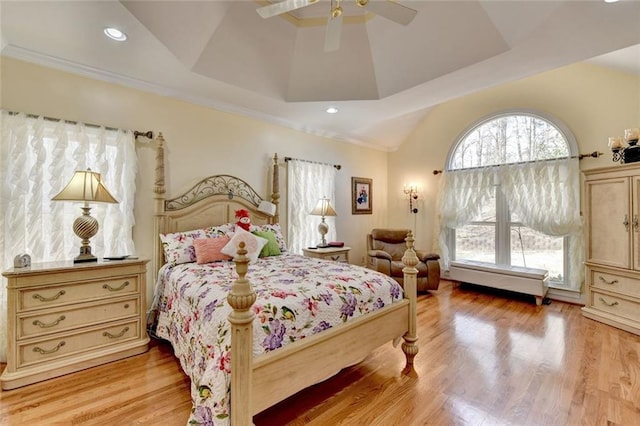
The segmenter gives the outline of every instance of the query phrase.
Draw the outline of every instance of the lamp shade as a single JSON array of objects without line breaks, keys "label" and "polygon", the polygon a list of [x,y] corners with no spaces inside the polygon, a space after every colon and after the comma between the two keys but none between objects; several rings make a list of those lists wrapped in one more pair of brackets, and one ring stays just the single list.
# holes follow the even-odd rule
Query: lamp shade
[{"label": "lamp shade", "polygon": [[55,196],[51,199],[57,201],[77,201],[94,202],[119,203],[107,189],[102,182],[100,173],[94,172],[89,169],[85,171],[76,171],[70,182]]},{"label": "lamp shade", "polygon": [[318,202],[314,208],[310,213],[310,215],[321,216],[325,217],[326,216],[337,216],[337,214],[331,205],[328,198],[321,198]]}]

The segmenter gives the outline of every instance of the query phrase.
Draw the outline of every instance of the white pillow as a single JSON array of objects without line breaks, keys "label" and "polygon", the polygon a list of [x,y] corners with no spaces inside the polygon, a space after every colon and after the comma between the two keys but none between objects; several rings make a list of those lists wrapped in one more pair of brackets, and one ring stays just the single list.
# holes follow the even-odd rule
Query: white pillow
[{"label": "white pillow", "polygon": [[228,243],[223,248],[221,252],[233,258],[237,257],[237,252],[240,242],[245,242],[245,248],[248,252],[246,256],[250,259],[250,262],[255,262],[259,255],[263,247],[267,244],[268,240],[250,233],[237,226],[235,232]]}]

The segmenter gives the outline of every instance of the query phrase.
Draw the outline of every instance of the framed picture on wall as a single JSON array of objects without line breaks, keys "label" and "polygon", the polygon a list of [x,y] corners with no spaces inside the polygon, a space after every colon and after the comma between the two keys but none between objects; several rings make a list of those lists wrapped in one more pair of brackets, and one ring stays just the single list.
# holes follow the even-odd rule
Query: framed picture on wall
[{"label": "framed picture on wall", "polygon": [[357,177],[352,177],[352,214],[372,214],[372,179]]}]

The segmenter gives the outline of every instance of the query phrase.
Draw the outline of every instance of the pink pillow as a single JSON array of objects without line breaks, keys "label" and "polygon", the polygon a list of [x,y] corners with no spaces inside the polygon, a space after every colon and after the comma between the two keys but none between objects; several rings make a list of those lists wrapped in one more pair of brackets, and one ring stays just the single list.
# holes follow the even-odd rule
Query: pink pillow
[{"label": "pink pillow", "polygon": [[222,248],[231,240],[228,236],[219,236],[221,237],[212,238],[194,239],[194,245],[197,263],[200,264],[233,259],[231,257],[226,255],[221,252]]}]

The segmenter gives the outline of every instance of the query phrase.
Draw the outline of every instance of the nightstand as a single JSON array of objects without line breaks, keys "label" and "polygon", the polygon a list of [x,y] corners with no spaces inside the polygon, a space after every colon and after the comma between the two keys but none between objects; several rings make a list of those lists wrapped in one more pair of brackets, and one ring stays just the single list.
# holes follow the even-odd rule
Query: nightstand
[{"label": "nightstand", "polygon": [[349,263],[349,252],[352,248],[344,246],[346,247],[332,247],[311,249],[305,248],[303,250],[304,255],[308,257],[318,258],[322,259],[342,262]]},{"label": "nightstand", "polygon": [[31,267],[10,269],[1,274],[8,279],[7,290],[7,365],[0,379],[2,389],[11,389],[84,369],[145,352],[148,348],[149,339],[146,333],[146,260],[131,259],[119,261],[101,261],[74,264],[70,262],[35,263]]}]

